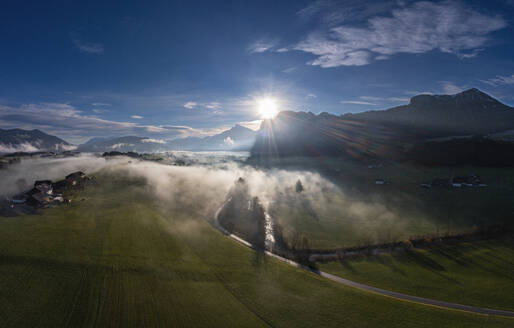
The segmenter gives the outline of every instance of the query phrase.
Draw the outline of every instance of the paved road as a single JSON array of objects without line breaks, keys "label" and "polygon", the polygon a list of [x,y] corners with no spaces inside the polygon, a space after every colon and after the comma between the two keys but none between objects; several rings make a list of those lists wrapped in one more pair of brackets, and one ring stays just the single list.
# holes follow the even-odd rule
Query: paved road
[{"label": "paved road", "polygon": [[[379,288],[342,278],[329,273],[313,269],[265,250],[265,254],[277,259],[288,264],[308,271],[341,284],[377,294],[394,298],[413,302],[421,304],[435,306],[448,309],[457,310],[488,315],[496,315],[510,317],[514,318],[514,312],[510,311],[478,307],[453,303],[421,297],[400,293]],[[244,245],[255,250],[256,248],[250,243],[235,235],[230,233],[219,224],[217,219],[220,212],[226,203],[224,203],[216,212],[214,220],[214,226],[223,233],[231,238]]]}]

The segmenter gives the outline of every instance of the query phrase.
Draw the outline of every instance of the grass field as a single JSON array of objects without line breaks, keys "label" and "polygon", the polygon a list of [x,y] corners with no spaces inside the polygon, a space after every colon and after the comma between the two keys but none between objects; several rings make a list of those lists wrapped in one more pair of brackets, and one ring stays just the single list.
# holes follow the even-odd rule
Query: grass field
[{"label": "grass field", "polygon": [[506,237],[500,239],[479,241],[454,245],[449,245],[426,250],[416,250],[411,252],[387,254],[324,264],[319,264],[320,269],[350,279],[386,289],[414,295],[470,305],[510,310],[514,310],[514,237]]},{"label": "grass field", "polygon": [[295,327],[430,326],[466,327],[481,326],[499,327],[512,325],[513,320],[449,311],[402,302],[362,292],[336,284],[270,259],[243,247],[216,231],[201,218],[193,218],[194,212],[171,210],[143,190],[144,181],[100,175],[99,186],[77,195],[71,204],[47,210],[41,215],[0,219],[0,326],[5,327],[64,326],[180,326]]},{"label": "grass field", "polygon": [[297,233],[307,237],[310,247],[318,249],[327,249],[374,244],[408,239],[410,236],[428,233],[435,233],[437,229],[436,224],[425,217],[407,214],[388,209],[382,202],[364,201],[344,196],[340,193],[325,192],[321,202],[310,196],[301,194],[292,196],[286,201],[277,201],[270,204],[269,209],[270,214],[282,227],[287,238],[291,239],[293,234]]},{"label": "grass field", "polygon": [[[298,233],[306,236],[312,248],[335,248],[405,240],[412,236],[428,234],[451,234],[470,231],[482,226],[502,224],[514,227],[511,219],[514,214],[514,170],[510,168],[489,168],[471,167],[454,169],[445,167],[423,168],[406,165],[388,164],[381,168],[369,169],[363,164],[350,163],[334,159],[303,159],[292,159],[290,163],[280,163],[279,167],[293,169],[310,169],[327,177],[339,187],[338,191],[329,190],[322,193],[309,193],[309,185],[304,183],[306,191],[299,194],[293,193],[287,197],[276,197],[269,207],[269,212],[283,227],[286,234]],[[430,189],[420,188],[420,183],[438,178],[471,174],[478,174],[489,186],[485,188],[454,188],[434,187]],[[387,185],[376,185],[374,180],[379,178],[391,183]]]},{"label": "grass field", "polygon": [[76,195],[73,203],[45,211],[42,215],[0,219],[0,327],[117,326],[257,327],[262,326],[285,327],[375,327],[399,326],[434,327],[503,327],[512,326],[513,320],[445,310],[403,302],[362,292],[342,286],[270,259],[243,247],[216,231],[191,209],[173,208],[157,200],[143,187],[145,181],[112,175],[99,175],[99,185]]}]

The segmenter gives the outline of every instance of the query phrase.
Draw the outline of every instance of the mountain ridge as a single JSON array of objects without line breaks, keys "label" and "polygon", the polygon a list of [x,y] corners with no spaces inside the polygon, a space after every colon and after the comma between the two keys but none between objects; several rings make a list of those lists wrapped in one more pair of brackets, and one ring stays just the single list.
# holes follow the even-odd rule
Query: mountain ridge
[{"label": "mountain ridge", "polygon": [[485,93],[475,88],[471,88],[455,95],[431,95],[425,94],[417,95],[411,98],[409,104],[378,111],[370,111],[353,114],[345,114],[340,117],[344,119],[354,120],[374,124],[385,124],[392,125],[397,128],[420,129],[419,134],[427,134],[433,137],[440,137],[449,135],[484,134],[495,133],[514,128],[514,108],[504,104]]},{"label": "mountain ridge", "polygon": [[0,129],[0,153],[25,152],[48,151],[54,151],[59,152],[69,150],[73,150],[74,146],[62,139],[52,135],[50,135],[38,129],[26,130],[17,128],[15,129]]},{"label": "mountain ridge", "polygon": [[91,138],[86,143],[79,145],[78,150],[85,152],[102,152],[114,150],[124,152],[130,151],[143,152],[148,152],[171,151],[175,150],[192,151],[242,150],[250,150],[257,132],[243,126],[236,124],[235,126],[216,135],[203,137],[189,137],[176,139],[167,141],[148,137],[128,136],[108,138]]},{"label": "mountain ridge", "polygon": [[261,129],[251,153],[253,158],[267,159],[275,157],[300,156],[340,156],[364,160],[377,157],[395,159],[403,158],[406,154],[405,150],[413,144],[425,142],[437,138],[464,135],[486,135],[514,129],[514,108],[506,105],[477,89],[473,88],[454,95],[419,95],[412,97],[409,104],[378,111],[370,111],[353,114],[334,115],[325,112],[317,115],[307,112],[282,111],[272,120],[266,121],[261,125]]}]

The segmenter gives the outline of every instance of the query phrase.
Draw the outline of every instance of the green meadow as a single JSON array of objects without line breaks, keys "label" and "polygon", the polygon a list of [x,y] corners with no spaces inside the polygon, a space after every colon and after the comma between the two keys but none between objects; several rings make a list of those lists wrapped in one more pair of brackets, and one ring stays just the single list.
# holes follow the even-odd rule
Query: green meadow
[{"label": "green meadow", "polygon": [[514,324],[512,319],[459,312],[394,300],[343,286],[271,259],[242,246],[213,229],[206,221],[203,213],[191,206],[173,206],[156,198],[142,180],[109,173],[98,174],[98,185],[76,194],[72,203],[55,208],[43,210],[42,214],[0,219],[0,326],[5,327],[143,327],[400,327],[508,327]]},{"label": "green meadow", "polygon": [[485,240],[452,245],[438,246],[431,249],[418,249],[410,251],[351,259],[340,262],[318,263],[320,269],[352,280],[389,290],[419,296],[469,305],[509,310],[514,311],[514,236],[490,240]]},{"label": "green meadow", "polygon": [[[502,225],[514,228],[512,218],[514,214],[514,170],[506,168],[463,167],[459,168],[437,167],[430,168],[391,163],[379,168],[370,169],[365,165],[334,159],[293,158],[275,163],[276,167],[292,170],[309,170],[319,173],[338,186],[339,190],[328,190],[322,193],[309,193],[309,185],[304,182],[305,192],[276,198],[269,206],[269,212],[276,221],[282,225],[286,236],[290,237],[295,234],[303,235],[308,239],[310,248],[326,249],[402,241],[416,236],[456,234],[470,232],[485,226]],[[475,173],[486,183],[487,187],[464,187],[460,188],[442,187],[422,188],[420,184],[438,178],[449,178],[453,176],[464,176]],[[375,185],[375,179],[382,179],[388,183],[384,185]]]}]

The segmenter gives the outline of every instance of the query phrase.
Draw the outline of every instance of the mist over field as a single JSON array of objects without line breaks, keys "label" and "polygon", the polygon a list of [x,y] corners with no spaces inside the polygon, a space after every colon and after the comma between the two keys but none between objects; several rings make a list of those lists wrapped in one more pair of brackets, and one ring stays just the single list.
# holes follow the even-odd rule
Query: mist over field
[{"label": "mist over field", "polygon": [[[122,174],[132,178],[143,178],[146,183],[143,192],[151,195],[168,207],[185,211],[210,218],[226,199],[229,192],[237,179],[244,178],[251,197],[258,197],[263,206],[272,216],[275,224],[281,223],[287,236],[299,232],[314,236],[328,230],[333,239],[341,239],[353,243],[387,241],[398,238],[403,235],[408,222],[400,210],[393,210],[376,197],[360,199],[350,195],[318,173],[310,171],[275,169],[258,169],[245,164],[232,154],[225,156],[189,153],[173,155],[197,164],[186,166],[165,165],[149,161],[140,161],[125,157],[105,158],[93,155],[82,155],[77,157],[57,158],[35,158],[25,159],[0,171],[0,178],[3,183],[1,193],[3,197],[29,190],[35,180],[49,179],[55,181],[61,179],[69,173],[80,170],[89,175],[94,175],[100,172],[112,174]],[[299,180],[304,189],[300,193],[294,188]],[[419,224],[424,222],[420,214],[417,218]],[[352,236],[349,240],[344,237]]]},{"label": "mist over field", "polygon": [[31,188],[36,180],[58,180],[73,172],[81,170],[87,174],[98,171],[105,167],[114,165],[121,160],[111,160],[107,161],[103,158],[91,155],[79,155],[81,156],[60,158],[52,157],[41,157],[23,158],[20,163],[11,164],[0,170],[0,179],[2,186],[0,189],[0,197],[11,196],[17,193],[23,192]]}]

